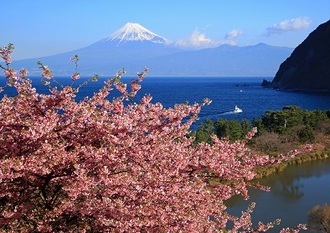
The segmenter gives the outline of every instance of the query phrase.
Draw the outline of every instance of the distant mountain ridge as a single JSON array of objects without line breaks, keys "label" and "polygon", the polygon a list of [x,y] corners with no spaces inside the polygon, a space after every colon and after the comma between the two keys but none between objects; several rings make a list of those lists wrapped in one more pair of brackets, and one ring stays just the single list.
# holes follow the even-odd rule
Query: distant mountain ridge
[{"label": "distant mountain ridge", "polygon": [[149,59],[147,64],[156,69],[156,71],[170,75],[176,75],[179,70],[181,75],[196,75],[200,76],[204,75],[215,76],[273,76],[278,68],[280,63],[289,56],[293,49],[289,48],[272,46],[260,43],[256,45],[243,47],[228,45],[224,45],[214,48],[203,49],[196,51],[186,51],[156,58],[157,59]]},{"label": "distant mountain ridge", "polygon": [[40,60],[51,68],[54,74],[58,76],[64,76],[71,75],[74,71],[74,67],[69,58],[76,54],[80,57],[78,71],[83,75],[92,75],[96,73],[100,75],[112,75],[119,69],[125,68],[128,75],[134,75],[146,66],[150,69],[149,75],[162,76],[170,75],[178,76],[274,76],[281,62],[287,58],[293,50],[292,48],[280,47],[272,46],[264,44],[243,47],[228,45],[222,45],[218,47],[198,50],[187,50],[177,47],[166,38],[156,34],[136,23],[128,23],[113,33],[89,46],[69,52],[56,55],[38,58],[13,61],[13,67],[19,69],[23,67],[28,69],[30,75],[39,75],[40,71],[36,63]]},{"label": "distant mountain ridge", "polygon": [[271,87],[279,89],[313,91],[330,91],[330,20],[320,25],[293,51],[292,55],[283,62],[270,85]]}]

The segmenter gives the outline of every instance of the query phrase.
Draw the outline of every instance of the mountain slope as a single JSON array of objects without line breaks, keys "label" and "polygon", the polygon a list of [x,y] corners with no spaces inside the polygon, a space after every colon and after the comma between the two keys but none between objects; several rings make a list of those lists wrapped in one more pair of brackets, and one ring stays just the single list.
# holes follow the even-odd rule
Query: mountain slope
[{"label": "mountain slope", "polygon": [[318,26],[293,52],[291,56],[282,63],[271,84],[272,88],[282,89],[299,90],[316,91],[323,90],[330,91],[330,19],[329,21]]},{"label": "mountain slope", "polygon": [[134,75],[146,66],[150,69],[150,75],[171,75],[182,76],[186,75],[211,76],[273,76],[278,68],[281,62],[290,55],[292,49],[288,48],[276,47],[263,44],[243,47],[224,45],[214,48],[190,51],[184,50],[173,46],[168,39],[156,34],[136,23],[128,23],[113,33],[91,45],[83,48],[66,53],[46,57],[16,61],[12,64],[15,68],[19,69],[23,67],[29,70],[30,75],[39,75],[40,71],[36,63],[40,60],[51,68],[56,76],[64,76],[71,75],[74,71],[74,64],[70,63],[70,58],[77,54],[80,58],[78,67],[79,71],[82,75],[92,75],[96,73],[100,75],[113,75],[118,69],[125,68],[128,75]]},{"label": "mountain slope", "polygon": [[147,64],[157,72],[161,73],[165,73],[169,75],[200,75],[223,76],[249,76],[253,75],[258,76],[273,76],[277,70],[281,62],[289,56],[293,49],[284,47],[277,47],[264,44],[256,44],[258,45],[242,47],[227,45],[223,45],[216,48],[210,48],[197,51],[189,51],[156,58],[148,60]]},{"label": "mountain slope", "polygon": [[92,75],[95,73],[102,75],[112,75],[119,69],[126,67],[129,74],[134,74],[144,68],[145,64],[144,60],[150,58],[171,54],[182,51],[181,49],[171,46],[169,40],[156,34],[136,23],[128,23],[109,36],[100,40],[95,43],[83,48],[56,55],[38,58],[15,61],[12,65],[16,68],[26,67],[32,75],[36,75],[40,73],[36,63],[40,60],[54,71],[55,75],[59,75],[63,76],[70,75],[74,68],[70,61],[70,57],[73,57],[76,53],[79,57],[79,71],[84,75]]}]

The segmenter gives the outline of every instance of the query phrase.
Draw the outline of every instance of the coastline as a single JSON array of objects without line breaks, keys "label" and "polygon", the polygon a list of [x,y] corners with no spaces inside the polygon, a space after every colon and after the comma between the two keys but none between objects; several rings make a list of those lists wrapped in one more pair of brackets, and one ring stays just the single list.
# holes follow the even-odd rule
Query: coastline
[{"label": "coastline", "polygon": [[297,165],[308,162],[320,160],[325,160],[330,158],[330,148],[325,148],[322,150],[314,150],[310,152],[305,152],[301,154],[300,154],[293,158],[287,161],[275,165],[271,165],[267,167],[263,168],[259,168],[256,170],[257,176],[253,179],[259,179],[267,176],[272,174],[281,172],[289,166]]}]

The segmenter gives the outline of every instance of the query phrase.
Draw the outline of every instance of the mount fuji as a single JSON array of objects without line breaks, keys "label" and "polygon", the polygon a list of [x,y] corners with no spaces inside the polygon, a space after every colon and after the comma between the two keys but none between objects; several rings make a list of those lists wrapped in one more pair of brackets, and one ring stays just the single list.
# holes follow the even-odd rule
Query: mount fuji
[{"label": "mount fuji", "polygon": [[113,33],[108,37],[107,37],[100,41],[110,41],[118,45],[118,46],[122,44],[127,42],[138,41],[148,41],[153,43],[157,43],[162,44],[169,43],[171,42],[167,39],[162,37],[154,33],[137,23],[128,23],[124,25],[124,26]]},{"label": "mount fuji", "polygon": [[57,55],[30,59],[18,60],[13,62],[13,67],[17,69],[26,68],[31,76],[41,74],[37,61],[41,61],[52,69],[55,76],[66,76],[71,75],[74,71],[74,65],[70,62],[70,58],[77,54],[79,57],[79,72],[83,75],[89,76],[96,73],[100,75],[112,76],[118,70],[123,68],[127,71],[127,75],[134,75],[146,66],[150,69],[149,75],[159,75],[190,76],[194,75],[205,76],[273,76],[277,71],[279,66],[291,53],[294,50],[290,48],[271,46],[264,44],[242,47],[227,45],[223,45],[216,48],[212,48],[188,51],[184,49],[177,47],[169,40],[145,28],[137,23],[127,23],[123,27],[106,37],[86,47]]}]

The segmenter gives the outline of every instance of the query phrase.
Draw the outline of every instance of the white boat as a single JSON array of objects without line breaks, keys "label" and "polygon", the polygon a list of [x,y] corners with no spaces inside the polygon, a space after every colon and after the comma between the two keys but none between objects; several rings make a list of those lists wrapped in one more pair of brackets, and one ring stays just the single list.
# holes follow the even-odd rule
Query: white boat
[{"label": "white boat", "polygon": [[237,106],[236,104],[234,111],[234,113],[240,113],[244,111],[238,107]]}]

